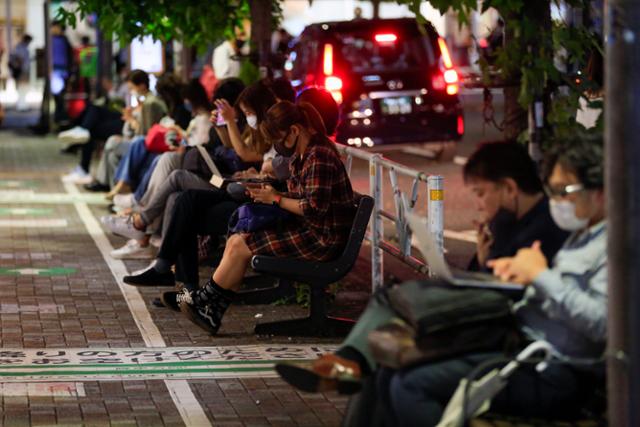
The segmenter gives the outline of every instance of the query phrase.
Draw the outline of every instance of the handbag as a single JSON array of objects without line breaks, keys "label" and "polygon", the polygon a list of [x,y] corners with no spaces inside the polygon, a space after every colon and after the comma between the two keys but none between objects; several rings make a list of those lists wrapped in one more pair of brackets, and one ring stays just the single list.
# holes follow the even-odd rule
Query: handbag
[{"label": "handbag", "polygon": [[166,142],[166,135],[168,130],[163,126],[159,124],[154,124],[149,130],[145,138],[145,146],[148,151],[152,153],[163,153],[169,150],[169,146]]},{"label": "handbag", "polygon": [[457,288],[445,282],[433,281],[410,281],[384,290],[377,296],[382,304],[387,304],[397,314],[398,318],[370,333],[367,338],[374,357],[380,364],[398,369],[421,363],[439,360],[479,351],[501,351],[516,348],[520,338],[512,312],[512,300],[506,295],[494,290]]},{"label": "handbag", "polygon": [[247,203],[240,206],[232,215],[229,221],[229,233],[242,233],[253,232],[271,228],[281,229],[285,221],[291,220],[293,215],[278,206],[255,203]]}]

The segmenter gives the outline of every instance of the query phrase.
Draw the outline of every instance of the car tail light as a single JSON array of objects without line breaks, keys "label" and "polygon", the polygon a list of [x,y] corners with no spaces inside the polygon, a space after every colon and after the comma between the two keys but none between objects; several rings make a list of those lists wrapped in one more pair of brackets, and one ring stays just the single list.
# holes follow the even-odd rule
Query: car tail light
[{"label": "car tail light", "polygon": [[378,34],[375,34],[374,38],[377,43],[384,44],[391,44],[396,42],[397,40],[397,35],[392,33],[382,33]]},{"label": "car tail light", "polygon": [[341,90],[343,86],[343,82],[342,81],[339,77],[333,76],[328,76],[325,80],[325,87],[328,91],[332,92],[333,91],[337,91]]},{"label": "car tail light", "polygon": [[447,95],[454,95],[458,93],[459,89],[459,77],[457,72],[454,68],[448,48],[444,39],[439,36],[438,42],[441,53],[442,64],[444,68],[442,75],[438,75],[433,78],[432,85],[435,90],[446,90]]},{"label": "car tail light", "polygon": [[457,117],[457,131],[458,135],[462,135],[464,134],[465,126],[464,119],[462,115],[461,115]]}]

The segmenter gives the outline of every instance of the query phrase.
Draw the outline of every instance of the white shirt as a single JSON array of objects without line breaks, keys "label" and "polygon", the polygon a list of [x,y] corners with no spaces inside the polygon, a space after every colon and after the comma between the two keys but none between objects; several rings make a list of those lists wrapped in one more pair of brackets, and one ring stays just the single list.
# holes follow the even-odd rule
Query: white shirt
[{"label": "white shirt", "polygon": [[209,142],[209,132],[212,126],[212,125],[209,119],[209,114],[205,113],[202,113],[197,115],[191,120],[187,129],[186,130],[186,138],[188,146],[193,146],[205,144]]},{"label": "white shirt", "polygon": [[[239,60],[232,58],[237,55],[237,54],[233,48],[230,41],[225,41],[216,48],[213,53],[212,64],[216,79],[219,80],[232,77],[238,77],[240,73],[241,63]],[[240,54],[244,55],[248,54],[248,42],[240,50]]]}]

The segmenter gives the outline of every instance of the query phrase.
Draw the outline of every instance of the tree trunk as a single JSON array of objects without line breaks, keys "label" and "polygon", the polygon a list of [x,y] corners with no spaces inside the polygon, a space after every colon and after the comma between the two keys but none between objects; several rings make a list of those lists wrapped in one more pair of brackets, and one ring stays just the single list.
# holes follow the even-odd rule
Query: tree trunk
[{"label": "tree trunk", "polygon": [[251,28],[251,44],[252,50],[255,49],[252,53],[257,55],[258,65],[260,68],[261,77],[265,77],[266,73],[269,68],[269,61],[271,50],[272,18],[272,0],[250,0]]},{"label": "tree trunk", "polygon": [[[541,130],[535,126],[535,121],[528,122],[528,111],[518,103],[518,98],[520,90],[519,84],[521,79],[520,71],[516,71],[513,75],[505,76],[507,82],[515,82],[516,86],[504,88],[504,108],[505,114],[504,135],[506,139],[516,138],[530,125],[531,138],[535,140],[539,139]],[[535,28],[540,28],[542,32],[548,33],[551,29],[550,0],[541,0],[534,2],[524,2],[523,10],[518,14],[504,17],[506,22],[504,39],[506,44],[515,43],[515,25],[509,25],[515,21],[522,20],[525,16],[534,23]],[[520,39],[520,49],[531,49],[536,53],[540,45],[540,38],[535,37],[529,40]],[[545,105],[549,105],[546,101],[549,92],[536,94],[535,97]],[[552,50],[549,46],[548,52],[552,55]],[[547,41],[546,37],[541,40]]]},{"label": "tree trunk", "polygon": [[[504,139],[516,139],[527,127],[527,112],[518,102],[518,97],[520,90],[519,84],[521,77],[519,71],[511,75],[505,76],[505,80],[509,82],[509,86],[505,87],[503,91],[504,97]],[[516,42],[515,37],[515,26],[511,24],[520,19],[520,15],[514,15],[510,16],[504,16],[505,24],[505,29],[504,40],[505,46]],[[512,82],[515,86],[510,86]]]},{"label": "tree trunk", "polygon": [[379,17],[379,13],[381,0],[371,0],[372,5],[373,9],[373,14],[372,18],[374,19],[378,19]]}]

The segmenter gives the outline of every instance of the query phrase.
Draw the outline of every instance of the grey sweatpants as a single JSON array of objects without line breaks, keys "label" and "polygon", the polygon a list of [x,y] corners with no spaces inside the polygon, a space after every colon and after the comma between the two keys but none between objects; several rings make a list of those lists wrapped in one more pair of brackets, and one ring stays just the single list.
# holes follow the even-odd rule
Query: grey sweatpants
[{"label": "grey sweatpants", "polygon": [[171,196],[175,197],[180,192],[190,189],[210,189],[214,188],[211,184],[195,174],[181,169],[172,171],[166,180],[156,188],[149,201],[140,212],[140,215],[145,224],[150,225],[158,218],[164,214],[166,216],[162,219],[163,227],[162,225],[163,236],[170,222],[170,212],[167,212],[167,202]]},{"label": "grey sweatpants", "polygon": [[115,172],[121,159],[126,153],[131,143],[120,135],[114,135],[107,139],[95,176],[97,182],[111,187],[115,184],[114,179]]},{"label": "grey sweatpants", "polygon": [[147,188],[141,200],[139,201],[142,206],[147,206],[151,201],[153,196],[158,190],[172,172],[181,168],[184,156],[184,153],[166,152],[161,155],[153,171]]}]

